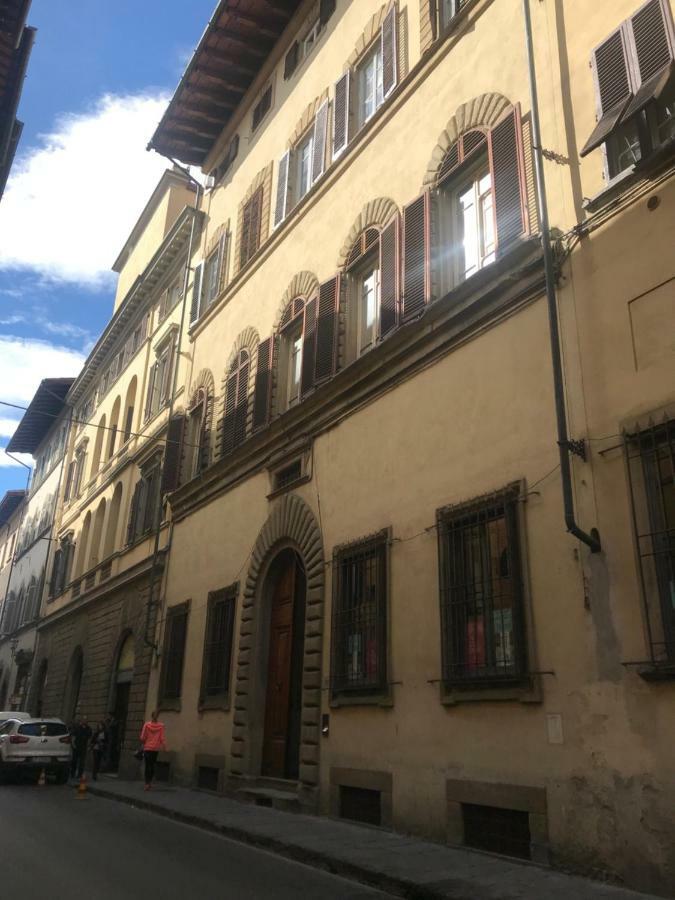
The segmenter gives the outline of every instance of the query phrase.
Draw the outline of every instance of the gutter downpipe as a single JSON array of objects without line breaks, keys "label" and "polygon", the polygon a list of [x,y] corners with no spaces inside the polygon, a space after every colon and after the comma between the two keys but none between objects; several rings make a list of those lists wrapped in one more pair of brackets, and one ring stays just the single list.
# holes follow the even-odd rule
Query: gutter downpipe
[{"label": "gutter downpipe", "polygon": [[568,532],[588,546],[593,554],[602,551],[598,530],[593,528],[589,535],[576,524],[571,468],[569,455],[571,444],[568,433],[564,389],[564,377],[560,345],[560,337],[556,290],[556,276],[551,241],[544,173],[537,86],[530,7],[530,0],[523,0],[527,48],[532,117],[532,135],[533,139],[537,196],[544,257],[545,276],[557,426],[557,441],[559,449],[565,523]]},{"label": "gutter downpipe", "polygon": [[[172,384],[168,409],[168,429],[173,416],[174,400],[177,388],[181,349],[185,323],[185,319],[188,300],[188,288],[191,270],[191,262],[201,199],[202,186],[182,166],[178,166],[197,186],[194,211],[187,251],[187,255],[184,275],[183,296],[180,326],[176,347],[174,369],[172,375]],[[160,483],[157,496],[156,525],[147,604],[146,611],[144,634],[144,644],[157,653],[158,647],[157,641],[150,635],[152,612],[156,605],[154,598],[155,589],[157,578],[157,563],[159,558],[163,500],[161,487],[168,446],[167,442],[160,478]]]}]

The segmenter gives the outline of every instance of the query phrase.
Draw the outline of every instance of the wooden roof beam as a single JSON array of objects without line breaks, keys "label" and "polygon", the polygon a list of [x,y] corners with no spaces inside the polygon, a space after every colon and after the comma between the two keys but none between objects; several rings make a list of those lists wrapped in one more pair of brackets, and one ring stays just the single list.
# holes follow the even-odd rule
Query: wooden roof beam
[{"label": "wooden roof beam", "polygon": [[[212,93],[204,89],[204,84],[202,86],[187,84],[181,94],[180,105],[187,103],[192,107],[192,99],[206,102],[211,109],[216,109],[233,111],[241,101],[241,95],[238,94],[231,97],[227,97],[220,93],[216,96]],[[216,111],[214,114],[219,115]]]},{"label": "wooden roof beam", "polygon": [[231,41],[247,48],[248,54],[262,60],[267,57],[273,45],[271,43],[265,47],[255,45],[260,42],[259,35],[243,35],[242,33],[230,28],[220,26],[216,26],[212,29],[212,33],[218,37]]},{"label": "wooden roof beam", "polygon": [[221,71],[200,64],[193,69],[193,73],[216,82],[226,89],[243,96],[248,89],[249,84],[234,80]]},{"label": "wooden roof beam", "polygon": [[238,11],[228,11],[228,16],[236,21],[251,25],[256,29],[259,35],[263,35],[270,38],[275,41],[279,38],[279,31],[266,26],[267,18],[263,16],[256,16],[249,13],[242,13]]}]

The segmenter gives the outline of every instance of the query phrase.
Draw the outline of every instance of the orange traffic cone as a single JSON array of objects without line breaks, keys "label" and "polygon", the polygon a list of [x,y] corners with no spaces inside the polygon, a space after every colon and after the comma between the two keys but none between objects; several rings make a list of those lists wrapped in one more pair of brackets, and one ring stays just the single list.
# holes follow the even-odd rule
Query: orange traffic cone
[{"label": "orange traffic cone", "polygon": [[42,787],[46,785],[46,772],[44,768],[42,768],[37,782],[37,785]]},{"label": "orange traffic cone", "polygon": [[86,776],[83,774],[80,779],[77,790],[76,799],[80,800],[87,799],[87,791]]}]

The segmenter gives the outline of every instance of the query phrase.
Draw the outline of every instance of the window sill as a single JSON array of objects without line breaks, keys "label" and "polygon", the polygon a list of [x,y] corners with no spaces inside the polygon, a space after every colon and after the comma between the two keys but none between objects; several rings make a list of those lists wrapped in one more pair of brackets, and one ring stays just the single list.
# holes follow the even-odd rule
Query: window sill
[{"label": "window sill", "polygon": [[625,192],[656,174],[665,166],[672,161],[675,151],[675,139],[667,142],[649,155],[630,168],[621,173],[613,179],[597,194],[584,203],[584,209],[590,213],[594,213],[618,198]]},{"label": "window sill", "polygon": [[482,686],[476,683],[468,684],[464,686],[459,685],[447,686],[441,683],[440,698],[443,706],[455,706],[464,702],[505,701],[514,701],[524,703],[540,703],[543,699],[540,685],[537,679],[532,678],[522,681],[509,681],[501,685],[494,682]]},{"label": "window sill", "polygon": [[367,706],[375,706],[383,708],[393,708],[393,698],[389,692],[385,693],[363,694],[355,694],[343,693],[332,697],[329,704],[331,708]]},{"label": "window sill", "polygon": [[662,665],[656,664],[646,666],[638,670],[638,674],[644,681],[652,683],[665,682],[675,682],[675,663],[667,663]]},{"label": "window sill", "polygon": [[198,706],[199,713],[214,711],[219,711],[228,712],[231,708],[230,694],[228,693],[200,699]]},{"label": "window sill", "polygon": [[158,702],[158,712],[181,712],[182,708],[181,698],[177,698],[175,699],[164,699]]}]

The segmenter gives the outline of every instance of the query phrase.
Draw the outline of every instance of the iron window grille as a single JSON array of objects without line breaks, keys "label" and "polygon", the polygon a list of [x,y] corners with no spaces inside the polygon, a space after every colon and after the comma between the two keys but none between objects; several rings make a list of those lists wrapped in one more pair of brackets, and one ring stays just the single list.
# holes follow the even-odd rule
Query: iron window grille
[{"label": "iron window grille", "polygon": [[185,651],[189,605],[185,603],[168,609],[166,617],[166,627],[164,643],[164,657],[161,684],[161,701],[168,701],[178,700],[181,696],[182,688],[183,667]]},{"label": "iron window grille", "polygon": [[333,696],[384,693],[387,688],[387,605],[388,583],[388,533],[384,531],[372,537],[336,550],[333,557],[333,574],[334,596],[333,602],[331,688]]},{"label": "iron window grille", "polygon": [[637,429],[632,433],[625,433],[624,440],[643,603],[651,660],[655,664],[675,664],[675,421],[666,417],[661,423],[650,423],[646,429]]},{"label": "iron window grille", "polygon": [[463,505],[439,510],[438,517],[442,667],[442,676],[445,687],[477,687],[521,682],[527,674],[522,580],[517,507],[520,490],[518,484]]},{"label": "iron window grille", "polygon": [[204,648],[201,700],[229,694],[233,636],[236,601],[238,590],[238,584],[234,584],[229,587],[209,593]]}]

